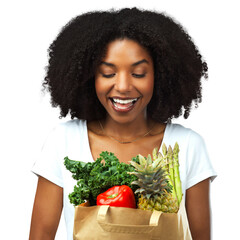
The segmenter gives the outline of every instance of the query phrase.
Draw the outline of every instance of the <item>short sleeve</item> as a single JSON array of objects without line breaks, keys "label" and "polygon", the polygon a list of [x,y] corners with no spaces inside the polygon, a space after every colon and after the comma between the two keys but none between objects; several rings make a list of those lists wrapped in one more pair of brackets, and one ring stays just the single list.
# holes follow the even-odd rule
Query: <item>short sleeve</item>
[{"label": "short sleeve", "polygon": [[59,149],[61,149],[61,147],[59,143],[60,140],[59,131],[56,126],[49,134],[47,138],[37,159],[32,168],[32,172],[39,176],[41,176],[61,187],[63,187],[63,180],[61,166],[61,160],[59,157]]},{"label": "short sleeve", "polygon": [[211,163],[207,150],[204,139],[197,133],[193,131],[191,131],[189,135],[189,142],[187,151],[186,155],[187,173],[186,189],[187,189],[204,180],[208,178],[210,178],[212,182],[216,177],[217,175]]}]

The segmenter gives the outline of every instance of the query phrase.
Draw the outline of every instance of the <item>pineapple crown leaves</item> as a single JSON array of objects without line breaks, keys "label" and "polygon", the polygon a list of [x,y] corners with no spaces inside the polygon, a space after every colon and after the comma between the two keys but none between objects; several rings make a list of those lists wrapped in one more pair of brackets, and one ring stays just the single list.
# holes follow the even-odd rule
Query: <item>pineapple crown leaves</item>
[{"label": "pineapple crown leaves", "polygon": [[[160,161],[152,164],[147,164],[147,163],[144,165],[137,164],[136,162],[130,161],[130,164],[134,167],[137,172],[142,173],[149,174],[149,173],[153,173],[154,170],[154,172],[163,166],[160,163]],[[130,172],[127,174],[135,174],[136,172]]]},{"label": "pineapple crown leaves", "polygon": [[160,178],[152,179],[147,179],[139,178],[138,180],[134,181],[130,184],[135,185],[141,187],[135,191],[135,193],[139,193],[140,190],[142,192],[141,188],[142,189],[144,189],[146,193],[150,193],[150,192],[154,194],[157,193],[159,194],[162,193],[162,190],[165,190],[170,193],[172,192],[172,187],[169,183],[169,182],[166,178],[161,176]]},{"label": "pineapple crown leaves", "polygon": [[164,188],[164,189],[168,188],[168,181],[164,179],[160,180],[162,181],[152,181],[148,183],[145,182],[140,180],[138,181],[134,181],[131,183],[137,185],[141,188],[145,187],[146,191],[148,189],[150,189],[150,192],[157,192],[162,189]]},{"label": "pineapple crown leaves", "polygon": [[157,154],[157,148],[154,148],[153,151],[152,156],[153,154],[153,160],[150,154],[148,154],[147,158],[144,157],[140,154],[138,154],[139,164],[134,161],[130,161],[130,163],[138,172],[142,172],[146,173],[158,170],[158,168],[162,167],[166,164],[162,161],[163,158],[161,154],[162,153]]},{"label": "pineapple crown leaves", "polygon": [[149,199],[153,196],[157,197],[158,196],[165,194],[170,191],[167,191],[167,189],[162,188],[158,189],[155,189],[155,190],[151,188],[142,187],[138,188],[135,192],[135,194],[139,194],[144,196],[148,199]]},{"label": "pineapple crown leaves", "polygon": [[144,167],[147,163],[147,161],[141,154],[137,155],[139,156],[139,162],[142,167],[144,164]]},{"label": "pineapple crown leaves", "polygon": [[153,159],[154,160],[156,160],[158,157],[158,153],[157,155],[158,149],[159,148],[154,148],[152,153]]},{"label": "pineapple crown leaves", "polygon": [[[130,164],[136,169],[140,172],[143,172],[144,171],[144,167],[146,166],[143,166],[133,161],[130,161]],[[134,174],[132,172],[128,174]]]},{"label": "pineapple crown leaves", "polygon": [[[164,158],[161,153],[158,153],[158,149],[154,147],[152,154],[152,158],[150,154],[146,158],[144,157],[140,154],[138,155],[139,163],[139,164],[135,162],[131,161],[130,162],[130,163],[135,169],[136,170],[133,172],[128,173],[134,175],[139,179],[137,180],[132,182],[132,185],[136,185],[140,187],[135,191],[136,195],[138,193],[145,195],[151,194],[162,194],[164,189],[168,192],[172,191],[171,183],[170,185],[167,177],[168,173],[167,173],[165,168],[166,162],[164,162]],[[167,154],[167,148],[166,150],[165,154]]]},{"label": "pineapple crown leaves", "polygon": [[154,171],[149,173],[145,172],[144,173],[146,174],[143,174],[143,172],[134,172],[128,173],[136,176],[137,176],[139,181],[143,181],[147,183],[152,183],[152,181],[155,181],[159,179],[159,178],[166,179],[167,174],[168,175],[165,170],[162,169],[164,168],[159,167],[158,169]]}]

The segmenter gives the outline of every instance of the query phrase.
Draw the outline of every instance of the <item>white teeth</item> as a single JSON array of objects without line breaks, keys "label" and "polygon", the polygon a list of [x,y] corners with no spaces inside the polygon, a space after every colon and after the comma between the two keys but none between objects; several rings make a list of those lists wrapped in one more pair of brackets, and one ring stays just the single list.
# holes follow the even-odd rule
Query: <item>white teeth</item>
[{"label": "white teeth", "polygon": [[124,104],[132,103],[132,102],[137,100],[137,98],[124,100],[116,98],[113,98],[113,101],[117,103]]},{"label": "white teeth", "polygon": [[[124,106],[122,106],[122,107],[118,105],[117,107],[116,103],[113,103],[116,108],[121,109],[125,109],[129,108],[129,105],[127,108]],[[132,103],[131,106],[133,105]]]}]

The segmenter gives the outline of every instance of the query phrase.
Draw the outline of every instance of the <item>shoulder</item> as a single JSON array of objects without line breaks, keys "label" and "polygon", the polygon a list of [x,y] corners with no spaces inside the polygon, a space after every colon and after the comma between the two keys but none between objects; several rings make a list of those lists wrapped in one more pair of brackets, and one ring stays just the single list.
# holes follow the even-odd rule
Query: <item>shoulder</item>
[{"label": "shoulder", "polygon": [[57,132],[61,133],[68,132],[73,132],[84,129],[86,126],[86,120],[78,119],[72,119],[74,120],[70,120],[62,122],[56,124],[53,129]]},{"label": "shoulder", "polygon": [[53,143],[51,144],[55,146],[56,151],[62,160],[65,156],[67,156],[72,159],[79,159],[80,153],[84,153],[84,148],[88,150],[88,140],[87,129],[86,120],[75,119],[67,121],[56,124],[48,141]]},{"label": "shoulder", "polygon": [[74,120],[70,120],[58,123],[56,126],[58,128],[66,129],[77,128],[82,127],[86,124],[86,120],[78,119],[72,119]]},{"label": "shoulder", "polygon": [[72,120],[71,120],[60,122],[54,125],[48,135],[48,138],[50,138],[56,142],[62,142],[64,145],[64,143],[66,140],[66,139],[71,141],[72,140],[76,138],[78,138],[79,135],[83,135],[83,134],[86,130],[86,120],[74,119]]},{"label": "shoulder", "polygon": [[173,123],[169,123],[168,125],[167,123],[167,132],[171,135],[182,137],[201,138],[200,134],[190,128],[188,128],[180,124]]},{"label": "shoulder", "polygon": [[167,125],[166,132],[167,138],[172,144],[175,142],[181,143],[183,145],[195,145],[195,146],[204,144],[204,140],[202,136],[197,132],[190,128],[184,126],[180,124],[172,123],[171,123]]}]

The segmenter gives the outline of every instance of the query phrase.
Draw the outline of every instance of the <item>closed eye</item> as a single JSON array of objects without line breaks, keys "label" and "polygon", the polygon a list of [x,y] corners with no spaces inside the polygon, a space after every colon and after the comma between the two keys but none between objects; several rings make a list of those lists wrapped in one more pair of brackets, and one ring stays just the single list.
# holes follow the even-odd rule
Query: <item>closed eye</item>
[{"label": "closed eye", "polygon": [[[136,78],[141,78],[145,77],[146,74],[145,73],[143,74],[138,74],[132,73],[132,76]],[[103,74],[101,75],[105,78],[111,78],[115,76],[117,74],[114,73],[112,74]]]},{"label": "closed eye", "polygon": [[115,76],[115,73],[111,74],[102,74],[103,77],[107,78],[111,78]]},{"label": "closed eye", "polygon": [[146,74],[145,73],[143,74],[138,74],[132,73],[132,76],[137,78],[141,78],[145,77]]}]

